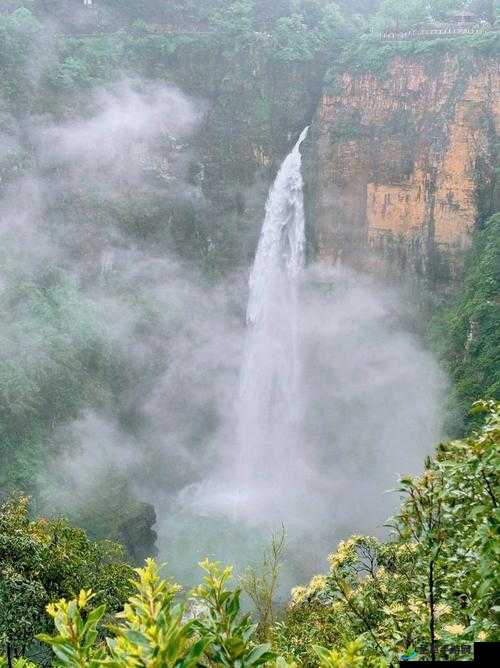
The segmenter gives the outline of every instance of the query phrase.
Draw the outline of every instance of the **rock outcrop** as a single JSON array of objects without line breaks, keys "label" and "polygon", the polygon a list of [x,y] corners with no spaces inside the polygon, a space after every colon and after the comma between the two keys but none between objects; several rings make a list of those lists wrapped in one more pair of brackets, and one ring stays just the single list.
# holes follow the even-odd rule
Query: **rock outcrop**
[{"label": "rock outcrop", "polygon": [[496,59],[471,54],[454,54],[450,52],[423,57],[394,57],[383,74],[365,73],[339,75],[323,96],[313,124],[309,154],[309,219],[315,255],[320,261],[333,262],[339,259],[353,266],[385,275],[399,276],[407,273],[425,277],[435,287],[450,285],[460,273],[463,253],[470,244],[471,233],[477,222],[499,208],[495,198],[496,148],[500,123],[500,67]]}]

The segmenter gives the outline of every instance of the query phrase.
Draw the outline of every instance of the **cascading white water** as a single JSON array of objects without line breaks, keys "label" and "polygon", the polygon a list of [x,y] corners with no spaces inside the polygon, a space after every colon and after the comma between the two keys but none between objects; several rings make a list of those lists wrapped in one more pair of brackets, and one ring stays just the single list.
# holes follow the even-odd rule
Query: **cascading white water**
[{"label": "cascading white water", "polygon": [[261,323],[265,321],[274,305],[277,292],[281,292],[282,299],[290,296],[287,287],[292,287],[304,266],[305,234],[305,221],[303,191],[303,180],[301,170],[302,162],[300,148],[307,135],[308,127],[302,133],[292,151],[283,162],[269,195],[266,205],[266,212],[250,280],[250,291],[246,322],[253,324]]},{"label": "cascading white water", "polygon": [[300,147],[307,135],[307,127],[283,163],[268,196],[266,213],[250,278],[246,338],[238,392],[234,405],[234,419],[228,420],[217,437],[216,447],[218,455],[213,472],[200,483],[188,488],[182,497],[199,515],[223,514],[236,521],[242,520],[275,526],[285,520],[289,526],[303,505],[310,488],[310,463],[301,437],[302,417],[305,402],[301,396],[301,362],[299,328],[300,321],[299,298],[300,281],[305,262],[305,219]]},{"label": "cascading white water", "polygon": [[282,488],[283,459],[297,456],[292,444],[297,441],[301,407],[299,398],[301,366],[298,336],[299,317],[298,300],[299,283],[305,260],[305,220],[300,147],[308,132],[306,127],[293,149],[282,164],[268,198],[265,218],[250,279],[250,290],[247,314],[248,331],[237,408],[237,455],[233,483],[237,496],[236,511],[239,515],[250,501],[254,513],[257,497],[268,513],[274,508],[279,516],[279,499],[275,498],[277,490]]},{"label": "cascading white water", "polygon": [[[300,147],[308,132],[306,127],[293,149],[283,162],[267,200],[265,218],[250,279],[250,291],[247,312],[247,330],[239,390],[235,403],[235,418],[219,437],[217,470],[199,485],[189,488],[190,505],[203,514],[225,514],[236,520],[245,519],[276,523],[293,513],[293,504],[283,490],[291,487],[291,478],[300,478],[302,484],[307,478],[307,464],[304,460],[300,439],[301,417],[304,402],[299,398],[301,369],[299,338],[299,283],[305,260],[305,221]],[[292,495],[302,504],[304,485],[299,484]]]},{"label": "cascading white water", "polygon": [[[417,471],[422,455],[429,451],[439,432],[439,380],[434,363],[414,344],[413,339],[393,326],[394,295],[350,270],[318,266],[305,268],[305,221],[300,147],[307,134],[305,129],[291,153],[285,159],[267,199],[266,214],[251,275],[243,356],[239,381],[231,363],[225,388],[213,384],[221,400],[218,428],[204,454],[203,474],[197,483],[186,486],[176,498],[178,517],[171,517],[162,533],[168,549],[197,545],[194,553],[245,564],[256,557],[271,530],[285,524],[290,549],[287,570],[290,585],[320,568],[334,541],[353,530],[371,532],[394,510],[391,500],[381,492],[391,486],[399,470]],[[240,328],[231,340],[232,329],[217,353],[231,361],[231,345],[240,341]]]}]

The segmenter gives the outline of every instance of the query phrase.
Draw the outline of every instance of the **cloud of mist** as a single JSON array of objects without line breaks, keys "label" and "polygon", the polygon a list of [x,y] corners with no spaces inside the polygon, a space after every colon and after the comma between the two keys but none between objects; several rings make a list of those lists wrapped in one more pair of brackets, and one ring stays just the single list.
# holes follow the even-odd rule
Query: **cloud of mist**
[{"label": "cloud of mist", "polygon": [[[28,271],[59,263],[73,276],[76,284],[95,304],[107,343],[127,361],[119,404],[86,407],[78,419],[56,427],[53,440],[75,446],[49,465],[47,476],[56,487],[57,512],[81,503],[96,485],[105,485],[110,470],[128,478],[140,499],[153,503],[157,511],[160,552],[188,580],[197,559],[209,554],[225,560],[253,558],[272,528],[284,521],[295,553],[290,579],[304,578],[322,564],[334,541],[351,531],[375,533],[394,507],[395,499],[383,494],[403,471],[417,471],[439,438],[441,395],[444,383],[436,363],[398,322],[401,305],[398,294],[348,270],[313,267],[307,272],[302,292],[301,342],[304,364],[299,447],[282,460],[280,472],[259,481],[243,519],[193,503],[193,489],[214,478],[231,489],[231,469],[236,445],[234,409],[245,342],[246,269],[208,286],[198,270],[164,247],[143,244],[125,231],[110,213],[101,226],[98,220],[73,220],[58,211],[62,197],[77,202],[93,193],[113,197],[135,184],[149,183],[145,162],[161,173],[173,196],[196,196],[185,177],[190,154],[189,137],[199,125],[205,106],[171,87],[127,80],[94,93],[94,111],[73,122],[31,118],[20,128],[13,119],[5,119],[0,146],[21,151],[29,143],[38,159],[17,178],[12,174],[4,184],[0,201],[0,245],[4,258]],[[88,265],[94,268],[93,281],[88,281]]]},{"label": "cloud of mist", "polygon": [[[354,532],[384,535],[383,524],[398,506],[397,494],[388,494],[402,473],[418,473],[441,436],[441,405],[446,382],[436,362],[413,335],[406,332],[399,316],[404,309],[401,294],[347,268],[310,267],[302,285],[300,335],[303,364],[303,385],[300,391],[299,421],[290,442],[278,445],[285,453],[278,467],[270,455],[275,448],[270,442],[260,454],[260,472],[252,477],[252,493],[240,499],[234,485],[236,474],[235,406],[239,380],[236,374],[231,377],[233,402],[221,416],[219,429],[212,440],[213,459],[194,485],[189,485],[165,507],[174,515],[159,521],[160,544],[172,563],[178,558],[172,536],[185,534],[187,525],[192,533],[192,562],[205,550],[220,559],[226,556],[244,561],[255,558],[257,549],[282,522],[286,526],[290,545],[287,584],[324,566],[324,558],[339,539]],[[248,549],[246,531],[254,535],[254,549]],[[219,544],[216,537],[222,532],[224,540]],[[188,549],[184,538],[183,551]]]},{"label": "cloud of mist", "polygon": [[[199,125],[207,106],[167,84],[126,79],[90,93],[79,119],[57,121],[49,116],[18,119],[5,113],[1,119],[0,144],[5,162],[1,164],[0,201],[0,248],[4,267],[0,275],[0,289],[11,285],[16,275],[35,276],[55,267],[65,270],[84,299],[93,302],[105,345],[127,362],[125,385],[119,397],[120,405],[110,406],[109,397],[104,396],[102,408],[85,408],[76,422],[57,426],[51,439],[58,456],[42,477],[53,478],[60,509],[80,503],[92,487],[106,481],[106,471],[115,469],[119,473],[145,470],[144,455],[157,449],[156,436],[165,438],[168,433],[161,430],[161,420],[149,420],[155,410],[160,416],[164,409],[154,409],[156,388],[151,388],[142,377],[160,378],[167,366],[172,374],[180,354],[189,355],[188,340],[193,354],[204,342],[199,320],[203,317],[202,303],[214,305],[214,297],[206,296],[198,270],[188,267],[163,245],[146,244],[123,228],[120,198],[132,205],[135,192],[145,198],[160,191],[163,197],[195,199],[197,206],[203,206],[202,194],[186,181],[186,168],[191,156],[189,139]],[[148,424],[144,443],[123,427],[122,413],[135,413]],[[170,458],[181,463],[185,458],[186,439],[177,439]],[[41,342],[40,355],[51,355],[50,349]],[[71,445],[65,453],[64,441]]]},{"label": "cloud of mist", "polygon": [[[324,289],[316,290],[306,302],[304,318],[304,343],[306,351],[306,407],[305,442],[314,442],[318,437],[323,446],[311,453],[321,477],[319,488],[335,490],[334,522],[339,526],[352,523],[354,516],[360,529],[367,531],[370,525],[381,522],[397,501],[394,497],[384,495],[384,491],[393,487],[399,475],[422,470],[424,456],[432,451],[441,436],[441,407],[446,381],[431,354],[425,351],[416,337],[405,331],[399,316],[404,310],[403,295],[368,278],[346,269],[312,268],[310,276]],[[351,501],[339,507],[338,501],[345,498]]]},{"label": "cloud of mist", "polygon": [[[204,205],[201,193],[188,184],[185,177],[190,158],[189,138],[201,122],[207,107],[203,102],[189,98],[176,88],[162,83],[125,79],[89,93],[79,119],[57,121],[48,116],[17,119],[5,114],[0,125],[0,145],[10,152],[2,172],[3,189],[0,205],[0,238],[4,254],[17,258],[18,263],[60,262],[81,251],[95,250],[106,245],[126,248],[131,240],[125,238],[117,220],[113,220],[112,204],[116,204],[133,187],[147,187],[151,193],[156,191],[148,177],[153,173],[160,174],[157,190],[191,200],[196,197],[198,205]],[[108,202],[106,224],[100,227],[96,222],[60,220],[61,205],[67,205],[72,198],[77,205]],[[23,154],[33,164],[21,165],[16,178],[16,159],[22,161]]]},{"label": "cloud of mist", "polygon": [[140,177],[141,161],[136,159],[138,146],[153,154],[156,143],[160,141],[179,141],[189,136],[200,122],[204,112],[202,103],[192,101],[176,89],[161,83],[125,80],[94,93],[90,105],[93,111],[89,117],[61,124],[52,124],[42,130],[37,137],[43,166],[52,166],[55,162],[64,168],[66,174],[73,172],[76,178],[104,184],[106,188],[110,187],[113,177],[118,178],[121,185],[129,180]]},{"label": "cloud of mist", "polygon": [[[59,427],[55,431],[53,438],[63,446],[62,453],[53,467],[51,473],[58,480],[59,486],[52,500],[56,500],[60,508],[84,503],[90,499],[95,492],[96,481],[102,484],[111,475],[127,477],[134,468],[141,466],[141,453],[132,437],[124,433],[117,423],[108,416],[100,415],[90,411],[86,411],[75,421]],[[68,444],[73,444],[74,448],[65,449]]]}]

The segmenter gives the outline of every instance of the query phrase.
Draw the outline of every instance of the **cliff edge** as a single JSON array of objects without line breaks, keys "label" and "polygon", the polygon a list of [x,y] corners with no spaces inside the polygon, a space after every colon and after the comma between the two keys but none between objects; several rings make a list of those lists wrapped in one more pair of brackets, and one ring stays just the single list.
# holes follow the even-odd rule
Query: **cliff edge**
[{"label": "cliff edge", "polygon": [[393,276],[408,274],[425,277],[434,286],[448,286],[460,275],[463,253],[468,248],[474,226],[498,209],[498,189],[495,184],[500,113],[500,65],[497,59],[473,54],[443,52],[424,56],[393,56],[383,72],[345,72],[337,75],[324,92],[312,126],[308,160],[308,188],[310,236],[317,260],[332,263],[340,259],[347,264],[372,272]]}]

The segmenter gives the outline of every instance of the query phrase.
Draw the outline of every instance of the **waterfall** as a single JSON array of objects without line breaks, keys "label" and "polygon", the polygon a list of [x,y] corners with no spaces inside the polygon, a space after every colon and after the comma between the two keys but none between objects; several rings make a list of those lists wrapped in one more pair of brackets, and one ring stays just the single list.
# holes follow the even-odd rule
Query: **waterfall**
[{"label": "waterfall", "polygon": [[[394,328],[395,295],[351,270],[320,266],[305,268],[305,225],[301,149],[307,128],[283,163],[268,196],[265,217],[250,278],[243,351],[238,366],[230,364],[227,385],[221,391],[220,420],[202,461],[203,473],[198,482],[184,488],[177,498],[179,511],[196,519],[179,521],[193,537],[207,541],[204,553],[246,564],[262,546],[262,537],[283,523],[287,530],[295,567],[299,573],[319,568],[317,561],[342,534],[354,527],[369,532],[395,510],[390,499],[381,492],[391,486],[400,469],[418,471],[421,456],[430,451],[439,434],[440,376],[432,360],[404,331]],[[223,356],[240,349],[240,322],[234,340],[224,341]]]},{"label": "waterfall", "polygon": [[254,507],[257,495],[268,513],[273,508],[279,513],[279,500],[276,496],[287,481],[281,480],[284,458],[296,457],[294,445],[297,441],[301,409],[299,398],[301,369],[298,334],[299,320],[298,295],[299,283],[305,260],[305,221],[300,147],[308,132],[307,127],[302,133],[294,148],[284,161],[269,194],[264,221],[249,284],[250,290],[247,314],[247,337],[237,405],[237,424],[236,433],[237,457],[233,482],[238,498],[239,513],[248,502]]},{"label": "waterfall", "polygon": [[250,280],[250,293],[247,314],[247,323],[252,324],[263,322],[270,314],[277,291],[282,292],[282,297],[286,297],[283,290],[287,293],[289,288],[293,286],[304,265],[305,231],[305,222],[300,147],[307,135],[308,127],[302,133],[292,151],[285,159],[272,186],[266,205],[266,212]]},{"label": "waterfall", "polygon": [[301,399],[301,368],[299,332],[299,292],[301,275],[305,262],[305,221],[300,147],[308,132],[307,127],[282,165],[268,196],[265,217],[249,282],[246,337],[238,392],[234,402],[234,418],[217,440],[218,460],[214,470],[204,481],[187,489],[183,497],[199,514],[222,514],[236,521],[245,520],[276,525],[294,512],[294,502],[302,506],[308,489],[307,478],[308,468],[300,435],[304,403]]}]

